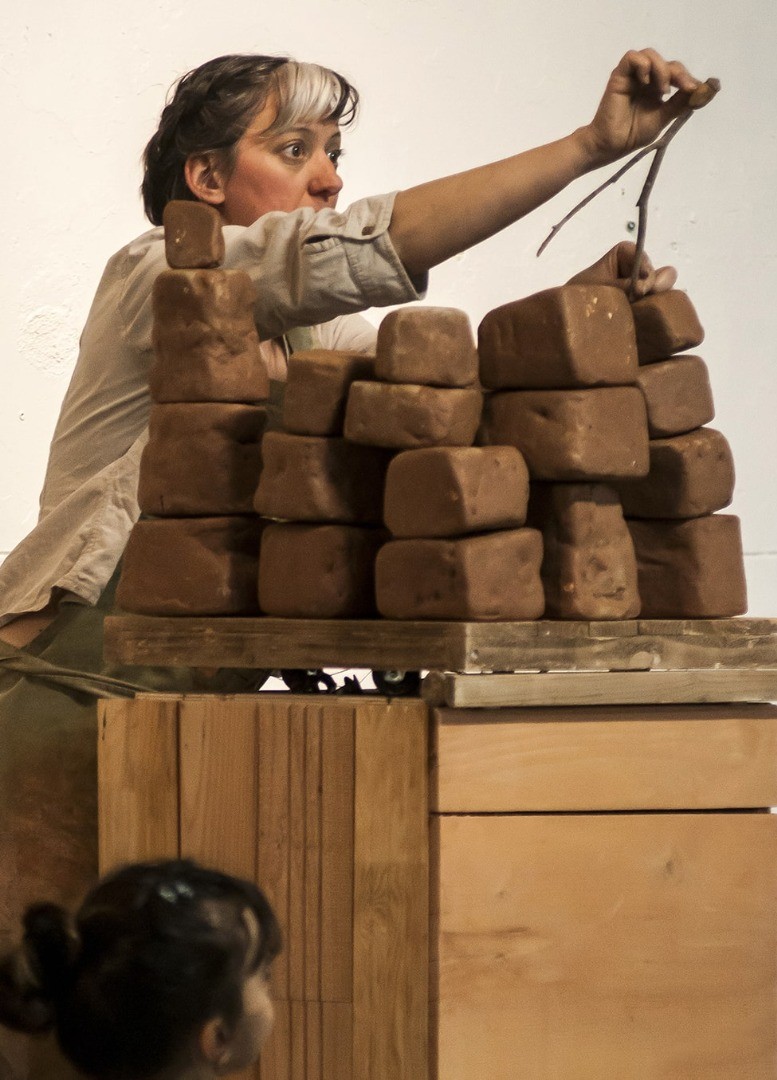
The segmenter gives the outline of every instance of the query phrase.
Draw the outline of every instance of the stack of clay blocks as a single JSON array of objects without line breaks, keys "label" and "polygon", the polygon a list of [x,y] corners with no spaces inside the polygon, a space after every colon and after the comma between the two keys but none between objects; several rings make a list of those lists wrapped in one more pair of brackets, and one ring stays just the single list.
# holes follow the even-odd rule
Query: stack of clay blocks
[{"label": "stack of clay blocks", "polygon": [[263,468],[254,501],[255,510],[267,521],[263,532],[259,571],[259,603],[263,614],[281,617],[334,618],[374,616],[374,565],[377,549],[383,541],[382,502],[385,475],[391,455],[386,449],[351,444],[342,436],[347,398],[352,383],[373,376],[374,358],[344,351],[310,350],[291,355],[283,406],[283,430],[266,432],[263,442]]},{"label": "stack of clay blocks", "polygon": [[166,257],[170,268],[159,275],[153,289],[153,333],[154,359],[149,378],[152,401],[148,442],[141,458],[138,498],[142,517],[133,529],[124,555],[116,602],[126,611],[158,615],[240,615],[257,613],[256,585],[261,527],[252,504],[261,469],[261,441],[265,426],[269,382],[253,318],[254,288],[247,273],[222,269],[224,246],[219,214],[201,202],[178,201],[168,204],[164,217]]},{"label": "stack of clay blocks", "polygon": [[276,616],[334,618],[374,616],[381,607],[379,593],[376,606],[376,559],[387,539],[383,510],[387,473],[398,450],[471,445],[479,423],[483,395],[476,386],[477,361],[468,321],[462,312],[427,308],[392,313],[381,324],[375,357],[319,349],[291,356],[283,410],[283,432],[267,432],[263,446],[263,469],[254,505],[263,518],[277,519],[264,530],[259,571],[259,599],[262,612]]},{"label": "stack of clay blocks", "polygon": [[480,374],[487,393],[481,437],[482,443],[515,445],[525,457],[532,480],[528,522],[542,532],[544,548],[542,571],[547,617],[565,619],[626,619],[635,617],[640,609],[634,548],[613,483],[623,478],[646,475],[649,463],[648,428],[644,398],[637,384],[638,366],[633,320],[626,294],[612,286],[569,285],[551,289],[490,311],[479,326]]},{"label": "stack of clay blocks", "polygon": [[630,305],[623,292],[610,286],[576,284],[550,289],[490,312],[479,326],[480,379],[488,390],[480,439],[486,444],[512,444],[521,450],[529,466],[531,485],[528,522],[542,531],[544,543],[542,574],[547,617],[568,619],[686,618],[731,616],[746,610],[742,551],[737,518],[713,513],[731,502],[734,478],[730,449],[722,434],[704,426],[713,416],[707,368],[699,357],[674,355],[699,344],[704,334],[688,297],[679,290],[653,295]]},{"label": "stack of clay blocks", "polygon": [[700,356],[683,354],[701,344],[704,334],[690,299],[681,291],[670,291],[641,299],[632,306],[639,359],[638,383],[646,401],[649,431],[649,471],[644,478],[621,482],[617,485],[636,550],[643,618],[707,618],[738,615],[746,612],[747,602],[739,519],[735,515],[715,513],[730,504],[734,490],[734,466],[730,446],[722,433],[706,425],[713,419],[714,408],[706,366]]},{"label": "stack of clay blocks", "polygon": [[353,384],[349,398],[345,427],[347,438],[389,446],[398,451],[388,467],[384,501],[384,522],[392,538],[379,550],[376,562],[376,599],[380,615],[394,619],[495,620],[537,618],[542,612],[544,603],[539,575],[541,540],[538,532],[524,528],[528,495],[528,473],[521,454],[512,447],[473,447],[482,411],[482,392],[478,384],[478,361],[471,327],[465,313],[453,309],[418,308],[393,312],[380,325],[376,354],[376,381]]}]

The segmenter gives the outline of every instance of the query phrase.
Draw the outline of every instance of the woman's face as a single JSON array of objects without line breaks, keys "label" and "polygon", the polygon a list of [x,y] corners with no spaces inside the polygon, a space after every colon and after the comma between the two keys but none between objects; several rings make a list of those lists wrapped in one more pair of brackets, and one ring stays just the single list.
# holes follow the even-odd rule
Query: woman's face
[{"label": "woman's face", "polygon": [[256,1062],[263,1044],[272,1029],[274,1018],[274,1011],[270,993],[269,972],[263,964],[259,969],[246,978],[243,991],[243,1013],[237,1025],[231,1040],[230,1057],[230,1071],[237,1071]]},{"label": "woman's face", "polygon": [[226,224],[250,225],[259,217],[271,211],[290,211],[302,207],[311,207],[316,210],[335,206],[343,183],[337,172],[341,138],[337,122],[313,122],[267,136],[266,131],[275,118],[277,105],[271,100],[262,109],[237,144],[232,170],[221,182],[222,201],[219,206]]}]

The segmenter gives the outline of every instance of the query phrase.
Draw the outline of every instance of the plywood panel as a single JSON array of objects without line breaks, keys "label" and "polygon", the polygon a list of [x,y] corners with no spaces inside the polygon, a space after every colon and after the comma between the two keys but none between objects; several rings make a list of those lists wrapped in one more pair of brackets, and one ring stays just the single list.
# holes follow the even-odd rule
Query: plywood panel
[{"label": "plywood panel", "polygon": [[777,804],[777,708],[770,705],[728,705],[720,706],[542,708],[489,711],[434,709],[432,725],[434,746],[430,801],[433,809],[450,813],[578,810],[765,807]]},{"label": "plywood panel", "polygon": [[566,706],[741,702],[769,702],[777,700],[777,669],[702,669],[677,671],[541,672],[525,672],[513,674],[487,674],[431,673],[423,683],[423,697],[432,704],[461,708],[491,708],[555,705]]},{"label": "plywood panel", "polygon": [[273,994],[278,1001],[289,1001],[289,857],[290,835],[289,804],[290,742],[289,711],[287,702],[270,696],[258,702],[258,791],[259,801],[257,878],[277,914],[284,935],[284,948],[273,964]]},{"label": "plywood panel", "polygon": [[[353,1000],[353,870],[354,844],[355,715],[353,706],[327,704],[321,711],[322,733],[321,905],[320,972],[321,1001],[349,1003]],[[331,1042],[339,1041],[343,1037],[339,1010],[324,1010],[324,1022],[326,1027],[328,1017],[335,1018],[336,1026]]]},{"label": "plywood panel", "polygon": [[322,1013],[322,1080],[352,1080],[353,1072],[353,1008],[350,1003],[334,1002],[323,1002],[321,1007]]},{"label": "plywood panel", "polygon": [[396,1080],[400,1077],[426,1077],[428,1056],[428,831],[426,771],[426,709],[422,702],[397,700],[389,703],[375,702],[357,706],[354,871],[354,955],[353,1080]]},{"label": "plywood panel", "polygon": [[177,857],[179,850],[178,823],[178,699],[173,696],[149,695],[130,700],[116,699],[99,702],[98,785],[99,868],[101,875],[124,862]]},{"label": "plywood panel", "polygon": [[517,1080],[600,1080],[622,1076],[649,1080],[774,1080],[777,1045],[774,1003],[777,984],[777,820],[769,814],[546,815],[436,818],[434,843],[440,871],[440,920],[434,948],[439,958],[439,1080]]},{"label": "plywood panel", "polygon": [[256,881],[257,822],[256,714],[250,697],[189,696],[180,705],[180,730],[181,854],[241,877]]}]

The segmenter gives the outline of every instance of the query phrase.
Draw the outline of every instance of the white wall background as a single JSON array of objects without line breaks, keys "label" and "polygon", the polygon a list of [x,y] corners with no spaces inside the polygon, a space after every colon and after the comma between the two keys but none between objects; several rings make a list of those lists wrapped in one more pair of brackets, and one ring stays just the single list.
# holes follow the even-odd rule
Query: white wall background
[{"label": "white wall background", "polygon": [[[719,76],[724,90],[711,107],[694,117],[670,148],[651,201],[648,249],[656,262],[674,262],[708,332],[701,351],[710,368],[717,409],[716,425],[731,441],[739,476],[733,511],[742,516],[752,615],[777,615],[777,516],[773,511],[777,314],[774,291],[777,256],[777,134],[772,46],[777,37],[775,0],[657,0],[636,6],[619,0],[480,0],[478,5],[460,0],[252,0],[28,0],[4,12],[0,74],[3,228],[0,303],[0,559],[32,526],[51,433],[76,355],[78,334],[105,261],[111,253],[145,228],[138,195],[140,150],[155,127],[166,89],[179,74],[213,56],[232,51],[281,52],[334,67],[349,76],[364,94],[362,118],[346,139],[344,202],[375,192],[400,188],[487,161],[556,137],[589,120],[610,70],[627,48],[652,45],[669,58],[680,57],[698,77]],[[463,307],[476,323],[490,307],[560,282],[629,233],[644,172],[640,166],[565,227],[539,262],[533,254],[553,223],[598,181],[588,176],[528,219],[434,272],[428,302]]]}]

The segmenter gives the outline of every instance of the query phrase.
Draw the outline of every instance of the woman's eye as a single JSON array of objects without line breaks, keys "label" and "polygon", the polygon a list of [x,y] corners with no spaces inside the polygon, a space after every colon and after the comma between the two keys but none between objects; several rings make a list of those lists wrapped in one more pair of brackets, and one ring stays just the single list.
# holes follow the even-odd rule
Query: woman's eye
[{"label": "woman's eye", "polygon": [[328,155],[333,164],[336,166],[343,155],[345,151],[341,148],[336,148],[328,151]]},{"label": "woman's eye", "polygon": [[296,142],[288,145],[284,148],[283,153],[287,156],[295,160],[301,159],[305,153],[305,148],[304,144],[300,142]]}]

